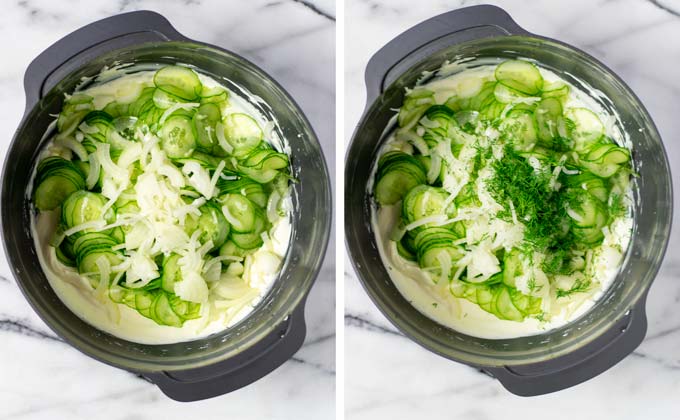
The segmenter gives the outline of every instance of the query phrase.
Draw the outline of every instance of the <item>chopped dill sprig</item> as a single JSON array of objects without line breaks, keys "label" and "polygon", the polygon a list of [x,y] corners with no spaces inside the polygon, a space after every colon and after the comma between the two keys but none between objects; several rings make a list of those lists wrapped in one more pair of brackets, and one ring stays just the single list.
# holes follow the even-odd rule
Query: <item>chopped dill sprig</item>
[{"label": "chopped dill sprig", "polygon": [[542,270],[547,274],[556,274],[567,275],[572,273],[573,269],[568,265],[572,255],[571,250],[574,245],[574,237],[569,233],[563,240],[551,247],[541,265]]},{"label": "chopped dill sprig", "polygon": [[[506,146],[503,158],[493,162],[494,176],[487,182],[487,187],[494,200],[499,203],[507,203],[511,200],[515,209],[517,217],[525,226],[524,240],[535,249],[543,251],[553,248],[568,249],[570,244],[564,242],[569,242],[566,228],[568,217],[566,210],[566,194],[550,188],[550,173],[536,173],[527,160],[516,152],[510,146]],[[507,208],[497,215],[506,220],[512,220],[511,210]]]},{"label": "chopped dill sprig", "polygon": [[528,282],[527,285],[528,288],[531,293],[539,292],[543,287],[543,285],[539,286],[536,284],[536,280],[535,277],[531,277]]},{"label": "chopped dill sprig", "polygon": [[476,153],[473,159],[473,167],[471,173],[472,177],[476,177],[478,173],[482,168],[486,166],[487,162],[493,157],[493,153],[491,147],[483,147],[477,142],[472,146],[476,149]]},{"label": "chopped dill sprig", "polygon": [[567,130],[567,132],[571,132],[576,128],[576,124],[572,119],[564,117],[564,123]]},{"label": "chopped dill sprig", "polygon": [[588,291],[592,283],[588,280],[578,279],[572,286],[571,288],[567,290],[558,288],[556,292],[556,297],[559,298],[567,297],[575,293],[579,293]]},{"label": "chopped dill sprig", "polygon": [[625,201],[625,195],[617,193],[612,193],[610,198],[609,213],[611,219],[623,217],[628,213],[628,207]]}]

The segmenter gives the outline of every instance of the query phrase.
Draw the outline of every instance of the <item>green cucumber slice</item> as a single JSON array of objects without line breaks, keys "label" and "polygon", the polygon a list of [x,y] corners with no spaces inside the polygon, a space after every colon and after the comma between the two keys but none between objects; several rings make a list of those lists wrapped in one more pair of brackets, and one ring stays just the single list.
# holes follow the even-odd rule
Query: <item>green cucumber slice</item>
[{"label": "green cucumber slice", "polygon": [[155,301],[160,294],[143,290],[135,290],[134,297],[134,308],[143,316],[148,318],[153,319],[151,312],[151,310]]},{"label": "green cucumber slice", "polygon": [[170,94],[178,97],[182,99],[190,101],[198,98],[202,90],[202,85],[198,76],[194,71],[186,67],[180,66],[167,66],[158,70],[154,76],[154,83],[156,87]]},{"label": "green cucumber slice", "polygon": [[178,103],[185,103],[185,100],[177,96],[171,94],[166,91],[159,88],[155,88],[151,99],[156,107],[163,110],[167,109]]},{"label": "green cucumber slice", "polygon": [[564,124],[562,120],[562,106],[560,101],[555,98],[546,98],[539,102],[534,112],[536,121],[538,138],[544,142],[548,146],[553,146],[552,141],[554,138],[559,136],[560,124]]},{"label": "green cucumber slice", "polygon": [[497,101],[503,104],[509,104],[524,100],[528,97],[527,95],[506,85],[502,83],[497,83],[494,88],[494,96]]},{"label": "green cucumber slice", "polygon": [[254,218],[252,231],[246,233],[234,232],[230,234],[231,241],[238,247],[242,249],[248,250],[260,247],[263,243],[262,234],[266,227],[266,220],[264,215],[259,211],[257,211]]},{"label": "green cucumber slice", "polygon": [[83,94],[74,94],[65,100],[64,104],[57,120],[57,128],[60,134],[66,136],[74,132],[82,120],[88,113],[94,109],[93,101],[93,97]]},{"label": "green cucumber slice", "polygon": [[604,126],[598,117],[590,110],[583,108],[571,108],[565,111],[565,117],[573,122],[573,127],[570,134],[574,142],[574,147],[576,151],[580,153],[587,150],[601,138],[604,133]]},{"label": "green cucumber slice", "polygon": [[238,233],[247,233],[251,232],[255,229],[256,209],[255,205],[245,196],[238,194],[227,194],[220,199],[226,209],[225,214],[227,222],[231,225],[233,232]]},{"label": "green cucumber slice", "polygon": [[183,325],[183,321],[177,313],[173,309],[168,298],[168,294],[164,292],[160,292],[154,301],[151,310],[152,319],[161,325],[166,325],[174,327],[180,327]]},{"label": "green cucumber slice", "polygon": [[583,227],[596,227],[601,230],[607,218],[606,210],[601,201],[586,192],[581,193],[575,196],[570,202],[569,205],[570,210],[568,214],[572,218],[574,226]]},{"label": "green cucumber slice", "polygon": [[233,155],[239,158],[245,157],[253,150],[259,146],[263,139],[263,131],[255,120],[248,115],[240,113],[234,113],[226,116],[223,122],[225,139],[234,148]]},{"label": "green cucumber slice", "polygon": [[197,147],[201,150],[211,153],[213,152],[214,148],[218,143],[215,132],[216,126],[221,120],[221,115],[219,107],[213,103],[208,103],[200,105],[193,117],[193,123],[195,128],[196,134]]},{"label": "green cucumber slice", "polygon": [[495,76],[498,81],[503,84],[522,93],[529,95],[536,95],[540,93],[543,87],[543,79],[538,68],[533,64],[526,61],[518,60],[509,60],[500,64],[495,71]]},{"label": "green cucumber slice", "polygon": [[221,256],[232,256],[239,257],[243,258],[254,251],[254,249],[244,249],[235,244],[232,240],[227,240],[220,249],[219,254]]},{"label": "green cucumber slice", "polygon": [[499,286],[500,290],[495,299],[495,310],[494,314],[501,319],[519,322],[523,320],[524,316],[514,304],[511,297],[510,289],[504,286]]},{"label": "green cucumber slice", "polygon": [[90,221],[102,220],[108,223],[114,222],[115,214],[110,208],[103,214],[104,208],[108,200],[102,194],[81,190],[75,192],[68,197],[62,205],[62,210],[61,219],[64,226],[68,229]]},{"label": "green cucumber slice", "polygon": [[42,211],[52,210],[58,207],[65,201],[67,197],[77,191],[85,188],[85,181],[83,172],[72,162],[57,156],[45,158],[38,166],[36,178],[36,187],[34,193],[34,202],[37,208]]},{"label": "green cucumber slice", "polygon": [[510,111],[501,124],[501,129],[509,139],[516,150],[523,152],[529,152],[535,147],[538,137],[536,122],[531,112],[519,109]]},{"label": "green cucumber slice", "polygon": [[411,129],[418,121],[429,107],[434,104],[434,92],[420,88],[416,88],[407,93],[402,106],[399,111],[398,118],[398,125],[405,129]]},{"label": "green cucumber slice", "polygon": [[201,215],[197,218],[192,217],[192,215],[187,216],[185,223],[185,231],[191,236],[197,229],[201,232],[198,238],[202,244],[212,241],[213,245],[212,251],[220,248],[229,235],[230,225],[220,209],[210,201],[199,208]]},{"label": "green cucumber slice", "polygon": [[268,195],[261,184],[248,178],[241,178],[237,180],[228,180],[220,179],[217,183],[217,187],[220,192],[220,196],[231,193],[244,195],[251,201],[261,207],[265,207],[268,199]]},{"label": "green cucumber slice", "polygon": [[402,216],[407,224],[411,223],[430,216],[438,215],[451,216],[455,210],[453,203],[449,204],[445,209],[445,207],[449,194],[443,189],[426,185],[419,185],[409,191],[404,198],[402,208]]},{"label": "green cucumber slice", "polygon": [[169,117],[162,126],[159,132],[161,139],[161,144],[162,148],[170,158],[185,158],[191,156],[196,148],[196,140],[193,126],[190,119],[183,116],[178,115]]},{"label": "green cucumber slice", "polygon": [[425,166],[419,160],[408,154],[401,152],[389,152],[382,156],[378,165],[378,171],[376,175],[375,197],[377,202],[382,205],[392,205],[403,199],[404,195],[415,187],[427,182]]},{"label": "green cucumber slice", "polygon": [[182,276],[180,268],[178,262],[181,257],[179,254],[172,253],[164,259],[162,268],[161,283],[161,288],[165,291],[169,293],[174,293],[174,287],[175,283],[182,280]]}]

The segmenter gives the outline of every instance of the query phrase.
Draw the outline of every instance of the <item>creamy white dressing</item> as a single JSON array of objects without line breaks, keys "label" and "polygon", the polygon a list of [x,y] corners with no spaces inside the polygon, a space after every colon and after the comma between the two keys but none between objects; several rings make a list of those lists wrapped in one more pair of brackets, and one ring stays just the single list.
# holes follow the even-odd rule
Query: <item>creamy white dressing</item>
[{"label": "creamy white dressing", "polygon": [[[415,263],[406,260],[398,254],[395,242],[390,239],[393,229],[400,217],[401,201],[394,205],[377,207],[373,205],[371,222],[381,258],[393,282],[404,298],[422,313],[440,324],[465,334],[482,338],[499,339],[536,335],[564,325],[578,318],[587,312],[611,285],[617,275],[629,244],[633,221],[631,217],[618,218],[605,232],[604,243],[591,255],[594,272],[590,272],[594,286],[588,293],[575,293],[556,302],[546,302],[549,292],[554,292],[556,288],[567,289],[574,281],[573,276],[556,276],[554,284],[544,289],[543,310],[551,316],[544,321],[528,317],[521,322],[502,320],[466,299],[454,297],[446,285],[436,285],[430,276]],[[443,104],[452,96],[467,97],[474,96],[486,81],[494,80],[494,66],[468,68],[464,65],[446,63],[437,73],[438,77],[420,86],[433,92],[436,104]],[[606,112],[602,106],[588,94],[578,89],[551,71],[539,67],[544,80],[549,83],[562,82],[569,86],[571,92],[563,108],[585,107],[596,113],[605,126],[605,132],[618,143],[630,147],[627,137],[617,124],[617,117]],[[398,149],[407,151],[412,145],[397,139],[393,133],[386,141],[379,154]],[[482,201],[491,200],[486,205],[487,211],[499,207],[490,196],[480,197]],[[506,229],[506,244],[514,243],[511,225],[502,227]],[[377,163],[367,187],[372,192]],[[517,289],[525,288],[527,279],[518,279]],[[499,134],[487,131],[486,137],[493,139]],[[460,154],[466,154],[465,147]],[[480,179],[485,175],[480,171]]]},{"label": "creamy white dressing", "polygon": [[[280,208],[286,212],[286,216],[279,216],[267,233],[262,246],[242,262],[234,273],[231,266],[216,281],[208,282],[211,302],[202,304],[201,318],[185,321],[181,328],[159,325],[125,305],[112,302],[106,294],[108,290],[93,290],[87,278],[57,260],[54,247],[49,245],[57,224],[57,211],[34,213],[31,218],[31,230],[41,267],[55,293],[71,311],[86,322],[101,330],[123,339],[145,344],[164,344],[198,339],[216,333],[232,326],[248,316],[269,290],[277,278],[288,248],[291,235],[291,224],[288,216],[292,210],[290,196],[282,197],[283,203]],[[101,109],[112,101],[125,103],[134,101],[144,87],[153,85],[153,71],[142,71],[117,77],[79,92],[93,96],[95,109]],[[274,121],[269,121],[245,98],[229,90],[228,106],[223,110],[223,114],[244,113],[254,118],[273,138],[273,146],[289,154],[287,142],[276,134]],[[202,84],[208,87],[221,86],[216,80],[197,72]],[[50,154],[51,143],[42,150],[38,162]],[[107,69],[106,76],[112,76],[117,70]],[[59,150],[61,155],[68,155],[68,151]]]}]

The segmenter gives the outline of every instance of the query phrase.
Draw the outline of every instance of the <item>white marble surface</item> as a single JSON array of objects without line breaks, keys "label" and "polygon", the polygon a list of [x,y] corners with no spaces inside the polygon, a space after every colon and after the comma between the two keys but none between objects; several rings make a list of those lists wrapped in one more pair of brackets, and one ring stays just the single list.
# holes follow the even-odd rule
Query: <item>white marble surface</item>
[{"label": "white marble surface", "polygon": [[[31,310],[12,279],[4,255],[0,259],[0,419],[113,419],[120,420],[161,419],[329,419],[334,417],[335,377],[334,248],[331,244],[325,265],[308,301],[307,310],[308,333],[306,343],[293,359],[264,379],[246,388],[225,396],[191,404],[176,403],[164,397],[156,387],[129,373],[109,367],[90,359],[56,338]],[[296,0],[268,1],[173,0],[67,1],[29,0],[4,2],[0,20],[0,35],[5,41],[2,48],[3,60],[0,66],[0,148],[2,159],[24,109],[23,74],[29,62],[51,43],[79,27],[112,14],[139,9],[155,10],[166,16],[179,31],[188,37],[227,48],[247,57],[266,70],[285,87],[304,109],[322,142],[330,169],[334,174],[335,40],[335,6],[332,0],[305,2]]]},{"label": "white marble surface", "polygon": [[[346,261],[345,402],[347,419],[423,419],[446,418],[466,420],[507,419],[680,419],[680,275],[680,215],[676,212],[671,243],[663,266],[651,290],[648,302],[649,329],[646,340],[633,354],[609,371],[586,383],[560,393],[527,399],[509,394],[494,380],[471,368],[444,359],[428,352],[404,337],[379,313],[359,284],[350,264]],[[532,32],[556,38],[586,50],[603,61],[622,77],[639,96],[652,115],[663,137],[672,165],[680,161],[680,143],[676,140],[680,129],[680,77],[680,2],[672,0],[566,1],[485,1],[505,8],[521,26]],[[346,4],[345,135],[350,137],[364,107],[363,71],[370,56],[393,37],[422,20],[451,9],[478,3],[471,1],[347,0]],[[680,186],[680,171],[674,170],[674,184]],[[680,206],[677,193],[674,206]]]}]

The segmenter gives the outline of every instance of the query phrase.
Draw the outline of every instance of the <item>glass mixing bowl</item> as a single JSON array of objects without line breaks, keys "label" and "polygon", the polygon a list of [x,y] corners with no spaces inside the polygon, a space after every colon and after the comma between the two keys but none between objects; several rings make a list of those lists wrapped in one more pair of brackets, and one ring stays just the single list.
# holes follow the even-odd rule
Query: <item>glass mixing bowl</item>
[{"label": "glass mixing bowl", "polygon": [[[523,395],[534,395],[558,390],[586,380],[609,368],[631,352],[642,340],[646,331],[644,302],[647,292],[660,266],[670,234],[672,199],[671,179],[667,158],[657,129],[641,102],[619,77],[597,60],[582,51],[560,42],[530,34],[515,24],[503,10],[493,6],[476,6],[454,11],[423,22],[390,42],[371,59],[366,71],[368,98],[366,110],[355,132],[347,154],[345,177],[345,226],[348,251],[363,286],[373,301],[388,319],[407,336],[424,347],[447,358],[481,368],[497,378],[512,392]],[[531,58],[578,87],[587,86],[600,91],[608,100],[597,100],[606,109],[615,109],[620,118],[618,123],[632,141],[634,164],[639,176],[635,178],[634,230],[626,259],[615,281],[593,308],[578,319],[564,326],[539,335],[498,340],[476,338],[442,326],[416,310],[400,293],[390,279],[378,252],[371,225],[371,198],[367,186],[379,147],[394,127],[394,110],[402,105],[405,89],[425,80],[422,75],[437,70],[445,61],[467,61],[468,66],[519,57]]]},{"label": "glass mixing bowl", "polygon": [[[29,66],[25,78],[26,112],[7,153],[2,180],[2,231],[6,253],[15,278],[25,297],[48,326],[67,342],[86,354],[113,366],[144,374],[174,399],[193,400],[221,394],[246,385],[274,369],[291,357],[301,346],[305,335],[304,302],[322,263],[330,232],[330,183],[324,159],[316,136],[302,111],[281,86],[255,65],[232,53],[216,47],[192,41],[177,33],[162,16],[151,12],[135,12],[112,17],[80,29],[49,48]],[[251,103],[270,120],[276,122],[275,131],[290,145],[293,176],[299,180],[293,187],[292,237],[280,276],[267,294],[250,315],[233,327],[202,339],[166,345],[144,345],[124,340],[98,330],[73,314],[60,300],[51,288],[40,267],[30,229],[30,214],[34,210],[26,193],[45,130],[60,110],[65,93],[71,93],[76,86],[114,64],[132,64],[143,67],[185,62],[237,92],[244,88],[260,99]]]}]

